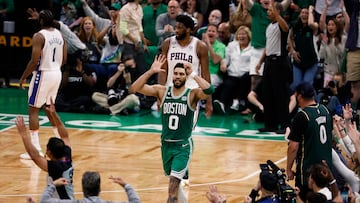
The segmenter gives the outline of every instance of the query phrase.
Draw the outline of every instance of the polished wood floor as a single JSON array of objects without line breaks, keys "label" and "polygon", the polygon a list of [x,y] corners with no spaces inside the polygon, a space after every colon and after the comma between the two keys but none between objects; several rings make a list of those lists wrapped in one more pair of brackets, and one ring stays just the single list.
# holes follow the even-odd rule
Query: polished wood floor
[{"label": "polished wood floor", "polygon": [[[166,202],[167,194],[168,179],[163,174],[160,155],[159,134],[75,129],[69,129],[73,152],[73,160],[75,169],[74,180],[76,198],[82,198],[81,185],[81,174],[88,170],[101,172],[102,180],[101,197],[107,200],[127,201],[126,197],[121,187],[107,179],[110,175],[121,176],[137,190],[142,202]],[[199,136],[194,136],[195,149],[190,168],[189,202],[207,202],[205,194],[210,184],[215,184],[220,192],[226,195],[229,202],[242,202],[243,196],[248,194],[257,181],[259,171],[259,163],[265,163],[269,158],[281,167],[285,167],[287,142],[277,141],[245,140],[232,138]],[[42,171],[31,161],[20,160],[18,155],[24,152],[24,147],[15,127],[10,127],[0,132],[1,137],[0,142],[1,149],[0,170],[0,203],[7,202],[25,202],[25,197],[30,195],[37,201],[46,185],[45,179],[46,173]],[[44,150],[48,139],[52,134],[52,129],[45,127],[41,127],[40,132],[41,143]]]}]

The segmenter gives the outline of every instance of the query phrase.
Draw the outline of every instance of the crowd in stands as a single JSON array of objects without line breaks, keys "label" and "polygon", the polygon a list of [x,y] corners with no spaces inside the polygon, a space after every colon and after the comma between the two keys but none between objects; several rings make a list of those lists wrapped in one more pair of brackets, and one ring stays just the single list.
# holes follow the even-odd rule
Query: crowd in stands
[{"label": "crowd in stands", "polygon": [[[214,114],[226,115],[230,113],[253,114],[256,121],[264,122],[264,127],[259,131],[282,133],[289,127],[292,116],[291,112],[296,110],[296,87],[303,82],[309,82],[316,90],[314,97],[317,103],[324,104],[334,118],[334,126],[333,163],[336,169],[334,176],[320,177],[325,174],[318,172],[327,168],[322,165],[315,165],[310,168],[309,188],[314,192],[324,194],[326,200],[333,200],[338,197],[338,192],[350,187],[353,192],[349,199],[359,198],[359,187],[360,134],[357,130],[360,93],[360,2],[356,0],[313,0],[298,1],[284,0],[276,2],[268,0],[149,0],[141,3],[137,0],[63,0],[56,6],[55,2],[51,8],[57,18],[57,24],[69,46],[67,65],[63,65],[63,79],[56,102],[56,108],[60,111],[105,113],[114,115],[138,112],[139,108],[150,109],[155,100],[137,93],[129,92],[129,86],[149,68],[156,55],[161,52],[161,46],[165,39],[175,34],[175,17],[181,13],[191,16],[196,24],[192,34],[203,41],[208,50],[211,81],[216,89],[213,96]],[[208,195],[209,200],[215,202],[225,198],[212,188]],[[13,10],[11,4],[12,0],[8,0],[7,7],[0,7],[0,13],[3,21],[7,13]],[[323,188],[336,183],[338,190],[332,194]],[[325,199],[321,196],[309,195],[308,203],[313,199]],[[147,82],[151,84],[158,83],[155,76]],[[30,15],[36,18],[36,10],[31,10]],[[256,188],[266,192],[267,186]],[[346,151],[345,156],[339,152],[340,148]],[[261,174],[260,181],[262,185],[261,178],[271,175]],[[245,202],[251,202],[247,196]]]}]

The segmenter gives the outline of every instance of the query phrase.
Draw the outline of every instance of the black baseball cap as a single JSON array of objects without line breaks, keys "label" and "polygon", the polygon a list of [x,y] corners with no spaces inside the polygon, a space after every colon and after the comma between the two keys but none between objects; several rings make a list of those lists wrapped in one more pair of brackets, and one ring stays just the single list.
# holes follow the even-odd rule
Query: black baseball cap
[{"label": "black baseball cap", "polygon": [[262,171],[260,174],[260,180],[261,186],[265,189],[269,191],[272,191],[276,189],[277,185],[277,178],[275,174],[274,174],[269,171]]}]

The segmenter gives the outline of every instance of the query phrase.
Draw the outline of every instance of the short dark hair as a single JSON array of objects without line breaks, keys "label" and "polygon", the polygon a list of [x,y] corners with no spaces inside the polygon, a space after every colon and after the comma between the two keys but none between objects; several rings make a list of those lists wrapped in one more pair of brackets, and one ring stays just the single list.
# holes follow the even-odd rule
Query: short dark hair
[{"label": "short dark hair", "polygon": [[101,180],[100,175],[98,172],[92,171],[88,171],[84,173],[82,177],[82,187],[83,193],[85,197],[96,196],[98,196],[100,192],[100,186]]},{"label": "short dark hair", "polygon": [[55,137],[51,137],[48,142],[47,147],[48,151],[49,149],[50,151],[54,157],[54,158],[58,159],[62,158],[65,154],[65,144],[63,140],[59,138]]},{"label": "short dark hair", "polygon": [[317,186],[321,188],[328,186],[329,182],[328,178],[325,175],[325,174],[327,170],[324,165],[320,164],[313,164],[309,169],[309,178],[311,175],[311,177],[314,181]]},{"label": "short dark hair", "polygon": [[184,63],[179,63],[181,62],[177,63],[174,67],[174,69],[177,68],[181,68],[185,69],[185,67]]},{"label": "short dark hair", "polygon": [[190,16],[182,14],[178,15],[177,14],[176,21],[176,22],[183,23],[186,28],[188,28],[193,29],[195,25],[194,21]]},{"label": "short dark hair", "polygon": [[128,55],[123,55],[122,60],[123,63],[129,60],[135,60],[134,56],[131,54],[126,54]]},{"label": "short dark hair", "polygon": [[51,27],[53,24],[54,17],[53,13],[49,10],[42,10],[41,12],[40,10],[39,17],[39,21],[43,20],[42,21],[42,25],[46,27]]},{"label": "short dark hair", "polygon": [[309,83],[307,82],[303,82],[301,83],[297,86],[295,91],[297,92],[295,93],[301,94],[303,98],[305,98],[309,99],[313,98],[315,94],[315,90],[313,86]]}]

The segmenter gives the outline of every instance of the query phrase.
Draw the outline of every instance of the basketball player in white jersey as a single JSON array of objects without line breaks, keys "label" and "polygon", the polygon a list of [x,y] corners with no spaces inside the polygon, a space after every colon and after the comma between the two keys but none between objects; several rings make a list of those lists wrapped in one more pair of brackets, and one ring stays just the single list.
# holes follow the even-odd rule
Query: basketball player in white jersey
[{"label": "basketball player in white jersey", "polygon": [[[159,84],[164,85],[172,85],[172,81],[173,69],[167,67],[174,67],[178,63],[189,63],[193,67],[193,71],[210,83],[209,63],[208,56],[208,50],[206,46],[202,41],[195,37],[190,35],[194,27],[194,22],[192,18],[186,15],[178,15],[176,18],[176,22],[175,31],[176,35],[168,38],[165,40],[162,46],[162,54],[167,56],[167,62],[163,67],[166,71],[163,73],[159,73],[158,78]],[[206,115],[207,117],[211,116],[213,109],[211,96],[206,101]],[[186,87],[193,88],[199,87],[193,79],[189,79],[186,83]]]},{"label": "basketball player in white jersey", "polygon": [[[41,155],[43,154],[41,148],[38,135],[39,125],[39,120],[38,118],[40,109],[44,107],[44,105],[50,105],[51,98],[55,101],[62,76],[61,67],[66,61],[67,51],[65,42],[59,30],[52,27],[54,17],[50,10],[44,10],[39,13],[39,21],[41,28],[41,30],[33,35],[32,42],[32,53],[30,61],[29,61],[25,70],[20,79],[19,87],[23,89],[23,85],[27,77],[33,73],[28,92],[29,116],[29,125],[32,144],[34,145]],[[48,111],[44,108],[45,112],[50,120],[52,126],[56,126]],[[30,159],[30,156],[26,153],[19,155],[23,159]],[[55,127],[54,130],[55,134],[58,135],[57,129]]]}]

